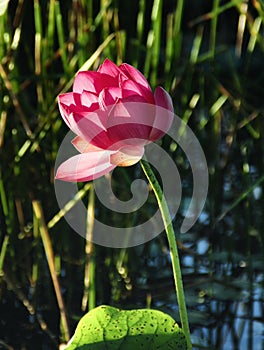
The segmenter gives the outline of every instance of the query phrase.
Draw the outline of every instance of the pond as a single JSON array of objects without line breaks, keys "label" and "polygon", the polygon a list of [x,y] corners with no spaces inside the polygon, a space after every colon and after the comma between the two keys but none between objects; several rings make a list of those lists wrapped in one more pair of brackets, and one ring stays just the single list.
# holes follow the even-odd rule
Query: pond
[{"label": "pond", "polygon": [[[73,81],[79,69],[96,71],[106,58],[120,66],[125,61],[140,70],[149,82],[153,92],[161,85],[171,95],[177,117],[189,126],[202,148],[207,162],[209,186],[205,204],[198,219],[187,232],[181,234],[181,227],[191,200],[194,185],[192,160],[187,156],[198,151],[196,146],[187,154],[174,133],[168,133],[154,145],[164,152],[157,164],[162,166],[167,154],[178,169],[178,175],[163,167],[164,172],[176,189],[170,205],[180,205],[173,222],[181,263],[185,293],[194,350],[264,350],[264,88],[263,1],[236,1],[145,0],[132,2],[117,0],[66,0],[62,2],[51,0],[14,0],[1,7],[0,22],[0,349],[19,350],[57,350],[73,333],[80,318],[91,308],[104,304],[124,309],[152,308],[164,311],[180,322],[167,238],[165,232],[155,235],[150,229],[143,233],[150,238],[131,248],[114,248],[85,241],[70,225],[69,221],[79,223],[79,216],[72,212],[82,200],[89,220],[85,221],[85,235],[94,238],[94,218],[110,226],[129,229],[148,220],[158,208],[156,198],[148,185],[138,188],[138,198],[143,201],[142,207],[120,215],[103,184],[101,195],[110,198],[107,208],[96,193],[96,182],[80,183],[69,196],[67,205],[63,210],[57,202],[54,170],[61,145],[69,130],[62,120],[58,107],[58,95],[72,91]],[[132,199],[133,180],[146,180],[139,163],[129,167],[116,167],[111,178],[107,173],[104,179],[120,202]],[[141,75],[136,75],[135,90],[126,91],[127,98],[140,90],[147,99],[151,93]],[[200,177],[197,184],[204,184],[204,178]],[[177,135],[185,135],[180,127]],[[163,180],[156,170],[157,179]],[[123,84],[123,74],[118,83]],[[143,197],[144,188],[148,196]]]}]

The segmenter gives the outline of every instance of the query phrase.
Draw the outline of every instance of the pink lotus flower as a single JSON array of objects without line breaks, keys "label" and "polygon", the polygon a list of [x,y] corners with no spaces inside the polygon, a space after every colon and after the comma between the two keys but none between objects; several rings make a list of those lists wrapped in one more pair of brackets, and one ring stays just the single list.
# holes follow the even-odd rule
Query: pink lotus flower
[{"label": "pink lotus flower", "polygon": [[73,92],[62,94],[58,96],[60,113],[68,126],[77,136],[71,141],[80,154],[68,159],[59,166],[55,178],[66,181],[90,181],[108,173],[117,166],[129,166],[138,162],[143,157],[145,145],[162,137],[169,129],[173,120],[173,106],[170,97],[163,88],[157,87],[154,94],[144,76],[135,68],[125,63],[119,66],[106,59],[97,71],[83,71],[78,73],[73,84]]}]

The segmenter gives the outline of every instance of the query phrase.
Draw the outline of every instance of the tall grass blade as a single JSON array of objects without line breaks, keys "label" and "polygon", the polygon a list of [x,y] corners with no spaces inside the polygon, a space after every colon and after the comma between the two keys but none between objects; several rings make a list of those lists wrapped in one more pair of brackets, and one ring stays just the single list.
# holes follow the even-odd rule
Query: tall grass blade
[{"label": "tall grass blade", "polygon": [[68,342],[70,338],[70,332],[68,323],[66,310],[63,297],[61,291],[59,280],[56,272],[55,259],[54,253],[51,241],[49,234],[48,229],[45,222],[44,215],[41,203],[35,200],[32,202],[34,213],[39,222],[39,227],[40,233],[44,248],[53,284],[55,291],[59,309],[61,318],[61,322],[64,341]]},{"label": "tall grass blade", "polygon": [[86,239],[85,252],[86,260],[84,272],[84,287],[82,301],[82,311],[86,310],[88,304],[88,310],[95,308],[96,304],[96,295],[95,274],[96,266],[95,255],[93,241],[94,214],[95,214],[94,190],[92,185],[89,192],[89,197],[87,211],[87,224]]}]

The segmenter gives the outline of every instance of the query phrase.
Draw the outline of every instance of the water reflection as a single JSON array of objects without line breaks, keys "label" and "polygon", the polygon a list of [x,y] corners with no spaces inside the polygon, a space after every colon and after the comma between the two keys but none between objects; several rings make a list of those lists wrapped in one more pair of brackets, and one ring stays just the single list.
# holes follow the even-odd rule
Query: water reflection
[{"label": "water reflection", "polygon": [[[189,313],[194,349],[221,350],[264,350],[264,277],[261,267],[263,263],[263,257],[259,254],[252,255],[249,261],[246,256],[239,252],[219,251],[212,255],[212,248],[208,239],[202,238],[195,241],[196,249],[194,253],[183,252],[182,262],[187,302]],[[173,282],[170,277],[170,262],[169,255],[165,255],[167,260],[164,262],[164,254],[150,246],[149,250],[150,256],[143,262],[147,265],[143,279],[138,278],[134,291],[141,300],[144,293],[152,293],[152,307],[160,308],[169,313],[177,320],[178,312],[173,286]],[[254,270],[250,264],[250,260],[254,261]],[[156,246],[153,241],[150,245]],[[194,244],[189,241],[189,246]],[[187,242],[184,248],[188,247]]]}]

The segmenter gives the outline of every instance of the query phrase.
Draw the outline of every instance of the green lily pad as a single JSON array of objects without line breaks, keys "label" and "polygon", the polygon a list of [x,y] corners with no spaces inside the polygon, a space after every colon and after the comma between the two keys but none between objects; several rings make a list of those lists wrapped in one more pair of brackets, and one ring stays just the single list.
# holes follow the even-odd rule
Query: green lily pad
[{"label": "green lily pad", "polygon": [[157,350],[183,350],[187,349],[187,345],[185,336],[182,330],[177,324],[173,318],[161,311],[149,309],[121,310],[110,306],[102,305],[92,310],[82,317],[78,324],[74,335],[64,350],[136,350],[140,349]]}]

